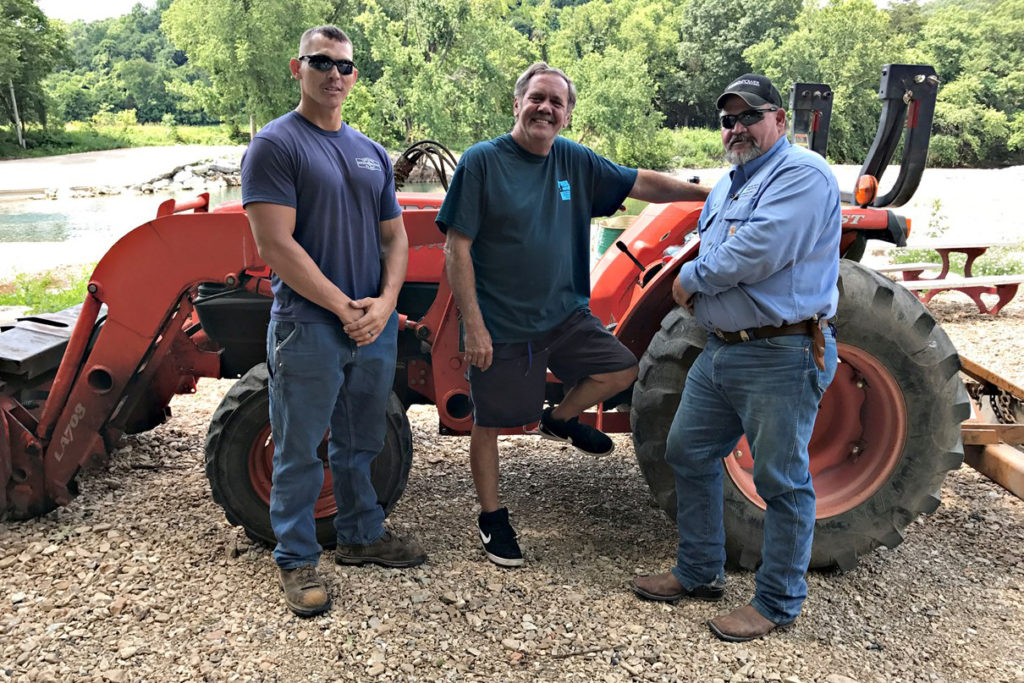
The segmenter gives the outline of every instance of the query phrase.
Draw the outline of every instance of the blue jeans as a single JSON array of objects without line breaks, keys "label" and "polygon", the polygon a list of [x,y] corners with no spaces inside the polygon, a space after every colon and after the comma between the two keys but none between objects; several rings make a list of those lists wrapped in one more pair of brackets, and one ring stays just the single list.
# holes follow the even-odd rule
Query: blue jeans
[{"label": "blue jeans", "polygon": [[821,397],[836,373],[837,356],[834,334],[831,329],[826,332],[825,370],[820,372],[814,363],[809,335],[784,336],[729,345],[712,336],[688,373],[682,396],[667,439],[666,460],[675,473],[679,542],[676,567],[671,571],[686,590],[724,580],[725,536],[723,521],[723,457],[728,456],[741,436],[746,433],[754,460],[753,477],[757,492],[766,504],[761,566],[756,572],[753,605],[760,614],[779,625],[796,619],[807,594],[805,575],[810,558],[815,518],[815,496],[809,471],[808,446]]},{"label": "blue jeans", "polygon": [[371,344],[359,347],[344,333],[340,324],[270,321],[267,342],[271,428],[275,444],[270,509],[271,523],[278,542],[273,557],[284,570],[317,563],[322,549],[316,538],[314,507],[324,482],[324,465],[316,450],[329,428],[328,459],[333,481],[333,492],[338,511],[334,521],[339,544],[369,544],[382,537],[384,514],[371,480],[370,466],[382,449],[386,433],[386,407],[394,377],[397,339],[397,315],[393,313],[381,335]]}]

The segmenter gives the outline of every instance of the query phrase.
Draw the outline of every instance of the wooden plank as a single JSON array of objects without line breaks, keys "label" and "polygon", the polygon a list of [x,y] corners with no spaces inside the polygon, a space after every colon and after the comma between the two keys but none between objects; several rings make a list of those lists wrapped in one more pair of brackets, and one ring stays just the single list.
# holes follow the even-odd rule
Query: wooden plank
[{"label": "wooden plank", "polygon": [[901,264],[893,264],[874,268],[875,271],[880,273],[905,271],[912,270],[941,269],[943,265],[932,263],[905,263]]},{"label": "wooden plank", "polygon": [[1002,442],[1009,444],[1024,444],[1024,425],[1018,424],[986,423],[974,422],[964,422],[961,427],[964,445],[979,445],[994,444]]},{"label": "wooden plank", "polygon": [[994,444],[982,447],[977,445],[965,446],[964,450],[966,463],[1019,498],[1024,499],[1024,453],[1006,444]]},{"label": "wooden plank", "polygon": [[904,247],[900,248],[909,250],[920,249],[943,249],[955,251],[961,249],[972,249],[1002,247],[1012,247],[1019,246],[1021,242],[1005,241],[968,241],[966,240],[961,242],[957,241],[924,241],[916,243],[909,243]]},{"label": "wooden plank", "polygon": [[908,289],[913,290],[952,289],[963,289],[969,287],[993,287],[997,286],[1024,283],[1024,274],[1020,275],[985,276],[965,278],[945,278],[941,280],[924,280],[906,281],[899,283]]},{"label": "wooden plank", "polygon": [[961,369],[966,374],[976,380],[989,383],[1010,394],[1020,400],[1024,401],[1024,388],[1020,387],[1006,379],[983,367],[960,354]]}]

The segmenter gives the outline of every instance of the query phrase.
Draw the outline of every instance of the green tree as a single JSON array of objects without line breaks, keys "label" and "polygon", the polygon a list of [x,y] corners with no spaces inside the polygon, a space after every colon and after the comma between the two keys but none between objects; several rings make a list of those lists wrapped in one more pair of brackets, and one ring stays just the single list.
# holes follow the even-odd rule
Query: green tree
[{"label": "green tree", "polygon": [[676,45],[680,39],[681,13],[679,7],[657,0],[592,0],[586,3],[562,9],[558,16],[558,28],[545,39],[543,48],[551,65],[563,68],[578,86],[579,99],[568,135],[621,163],[657,167],[667,166],[672,153],[663,126],[665,119],[662,109],[665,104],[662,85],[677,71],[674,61]]},{"label": "green tree", "polygon": [[269,0],[175,0],[163,14],[162,25],[173,45],[187,53],[189,61],[209,75],[209,83],[199,81],[172,83],[172,90],[192,100],[192,104],[217,118],[238,124],[247,123],[253,135],[257,126],[292,109],[297,101],[296,89],[288,68],[288,59],[295,56],[300,36],[306,28],[323,23],[331,8],[326,0],[296,0],[286,3]]},{"label": "green tree", "polygon": [[202,76],[187,61],[186,55],[172,46],[160,29],[161,16],[171,0],[160,0],[153,9],[137,5],[125,15],[88,23],[76,20],[67,26],[70,63],[47,79],[46,87],[53,101],[52,111],[63,120],[86,120],[101,110],[135,109],[141,122],[157,122],[170,113],[179,121],[199,123],[206,122],[201,118],[181,113],[181,96],[169,89],[168,84],[193,81]]},{"label": "green tree", "polygon": [[356,62],[361,65],[360,79],[345,105],[345,118],[374,138],[388,144],[408,143],[424,137],[433,137],[449,145],[461,147],[507,130],[511,122],[512,91],[515,78],[536,56],[531,43],[508,20],[512,12],[506,0],[393,0],[384,4],[369,0],[353,22],[354,43],[367,45],[366,53],[356,51]]},{"label": "green tree", "polygon": [[913,48],[914,58],[933,64],[944,84],[939,93],[930,156],[933,163],[944,165],[997,165],[1024,161],[1024,123],[1020,113],[1024,107],[1024,0],[975,0],[962,6],[939,2],[927,17],[920,41]]},{"label": "green tree", "polygon": [[[641,54],[636,52],[624,52],[613,46],[601,54],[594,52],[571,64],[567,72],[577,85],[579,98],[567,135],[622,164],[658,168],[668,167],[672,155],[668,131],[662,128],[664,117],[654,106],[652,99],[655,86]],[[630,73],[630,78],[621,78],[623,72]]]},{"label": "green tree", "polygon": [[985,90],[980,77],[972,75],[966,75],[941,89],[939,94],[930,152],[931,160],[939,166],[966,166],[989,165],[1008,156],[1010,129],[1008,118],[1005,113],[985,104],[982,96]]},{"label": "green tree", "polygon": [[872,0],[832,0],[822,8],[810,3],[798,16],[796,30],[779,40],[765,40],[747,49],[743,55],[756,70],[766,74],[779,85],[785,99],[785,85],[794,81],[827,83],[834,89],[834,103],[828,151],[830,157],[842,163],[858,163],[862,161],[875,132],[880,112],[877,90],[882,64],[901,62],[906,52],[906,38],[892,35],[889,14],[876,8]]},{"label": "green tree", "polygon": [[765,0],[756,4],[741,0],[690,0],[685,6],[682,23],[685,28],[677,48],[678,65],[673,76],[664,82],[667,115],[670,125],[704,126],[717,124],[716,101],[724,86],[740,74],[765,68],[755,64],[744,50],[757,43],[772,45],[778,44],[793,30],[794,22],[802,6],[802,0]]},{"label": "green tree", "polygon": [[36,121],[45,124],[47,119],[46,96],[42,83],[46,76],[63,62],[65,51],[65,35],[61,27],[52,25],[33,0],[0,0],[0,107],[5,118],[13,124],[17,125],[26,121]]}]

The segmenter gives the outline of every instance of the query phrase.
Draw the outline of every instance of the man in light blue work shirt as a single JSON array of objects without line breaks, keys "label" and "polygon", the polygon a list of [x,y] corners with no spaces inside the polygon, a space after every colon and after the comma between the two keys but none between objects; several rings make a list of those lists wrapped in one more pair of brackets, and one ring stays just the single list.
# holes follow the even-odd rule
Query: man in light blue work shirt
[{"label": "man in light blue work shirt", "polygon": [[667,442],[666,459],[675,473],[679,540],[676,566],[664,574],[636,577],[632,589],[647,599],[673,601],[685,597],[716,601],[724,595],[723,457],[730,454],[738,439],[746,434],[754,460],[754,483],[765,504],[762,558],[751,603],[707,622],[714,635],[729,642],[749,641],[796,619],[807,593],[805,574],[809,564],[815,515],[815,497],[809,470],[808,447],[820,399],[835,374],[837,359],[834,327],[828,322],[837,309],[841,217],[838,185],[825,160],[785,139],[786,119],[779,93],[765,76],[749,73],[731,82],[718,100],[725,158],[734,166],[709,195],[698,224],[701,240],[698,258],[684,264],[672,291],[676,302],[686,307],[709,332],[708,343],[689,372]]}]

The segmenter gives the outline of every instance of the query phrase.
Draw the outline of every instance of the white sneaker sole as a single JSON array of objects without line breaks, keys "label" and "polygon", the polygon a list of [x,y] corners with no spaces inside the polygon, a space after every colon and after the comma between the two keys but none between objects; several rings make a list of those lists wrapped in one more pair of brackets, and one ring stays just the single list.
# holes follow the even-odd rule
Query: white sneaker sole
[{"label": "white sneaker sole", "polygon": [[558,436],[549,432],[544,431],[539,425],[535,431],[535,433],[542,437],[542,438],[572,445],[578,452],[597,457],[602,457],[610,454],[615,450],[614,442],[607,451],[601,452],[593,452],[585,450],[571,443],[571,439]]},{"label": "white sneaker sole", "polygon": [[502,567],[518,567],[523,565],[525,561],[524,558],[520,558],[516,559],[512,558],[505,558],[497,556],[484,549],[485,554],[490,561]]}]

